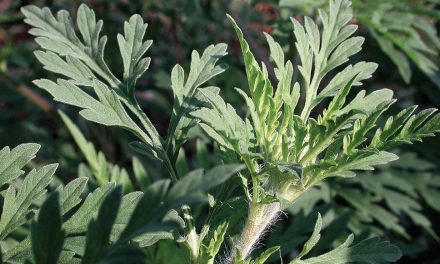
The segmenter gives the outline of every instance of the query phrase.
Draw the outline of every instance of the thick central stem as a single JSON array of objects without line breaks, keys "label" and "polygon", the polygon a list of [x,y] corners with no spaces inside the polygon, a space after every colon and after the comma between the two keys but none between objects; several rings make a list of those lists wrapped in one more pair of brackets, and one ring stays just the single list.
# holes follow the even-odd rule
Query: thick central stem
[{"label": "thick central stem", "polygon": [[275,219],[280,211],[280,203],[272,203],[270,204],[260,205],[256,205],[251,207],[249,215],[248,220],[242,232],[240,242],[239,240],[236,246],[240,251],[243,260],[250,254],[254,247],[263,236],[265,232],[275,221]]},{"label": "thick central stem", "polygon": [[[245,225],[240,237],[235,246],[241,252],[241,260],[245,260],[255,247],[255,246],[264,235],[267,230],[276,222],[278,214],[281,212],[280,203],[277,202],[268,204],[261,204],[257,201],[250,204],[252,205]],[[292,183],[287,182],[283,185],[290,186],[290,190],[285,190],[283,186],[279,186],[278,192],[280,192],[280,197],[292,202],[308,189],[309,187],[298,186],[298,188],[292,192]],[[232,256],[229,260],[229,264],[237,263],[239,260],[236,258],[238,257],[237,252],[233,252]]]}]

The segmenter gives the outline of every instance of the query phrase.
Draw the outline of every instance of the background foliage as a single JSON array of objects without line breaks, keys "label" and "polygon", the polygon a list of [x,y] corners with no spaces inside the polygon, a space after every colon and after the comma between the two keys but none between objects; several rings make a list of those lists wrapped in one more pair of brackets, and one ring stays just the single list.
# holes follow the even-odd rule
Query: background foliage
[{"label": "background foliage", "polygon": [[[87,122],[77,114],[77,109],[53,101],[48,94],[30,82],[36,79],[56,79],[55,75],[43,69],[33,53],[38,47],[28,32],[29,26],[22,22],[23,16],[19,11],[22,6],[34,4],[40,7],[47,6],[54,12],[64,8],[75,14],[80,2],[74,1],[5,1],[0,4],[0,43],[2,47],[0,53],[0,148],[7,146],[14,147],[22,143],[35,142],[43,146],[27,169],[51,170],[45,164],[60,163],[53,180],[49,186],[50,201],[57,201],[55,189],[61,183],[78,182],[83,176],[89,179],[83,196],[113,179],[133,183],[124,185],[123,193],[142,190],[151,183],[167,177],[166,168],[160,163],[136,155],[127,145],[135,138],[122,130]],[[287,58],[297,63],[299,59],[295,50],[290,15],[300,19],[302,15],[317,17],[317,8],[326,8],[326,1],[221,1],[199,0],[183,1],[171,0],[167,1],[85,1],[104,22],[103,34],[115,38],[107,42],[105,62],[120,80],[124,74],[120,57],[111,55],[120,52],[115,36],[122,32],[123,24],[133,14],[140,14],[148,26],[145,38],[154,41],[147,54],[152,57],[150,68],[138,81],[136,93],[139,103],[161,135],[166,135],[173,102],[170,71],[177,62],[188,72],[192,50],[202,51],[211,44],[227,43],[229,55],[219,61],[229,65],[228,71],[207,82],[222,88],[221,95],[236,108],[241,116],[248,115],[234,87],[248,87],[239,42],[224,13],[238,17],[256,58],[268,62],[268,48],[262,31],[271,33],[276,41],[280,42]],[[408,145],[396,150],[402,155],[401,159],[372,173],[366,173],[350,180],[330,179],[305,194],[293,205],[286,209],[286,213],[256,251],[257,256],[268,247],[282,245],[282,255],[273,254],[270,260],[278,264],[280,256],[286,261],[297,255],[313,230],[318,210],[323,217],[322,239],[308,256],[318,255],[341,244],[348,233],[355,232],[357,242],[372,235],[379,235],[400,247],[405,256],[398,263],[440,263],[438,244],[440,208],[439,180],[440,140],[436,137],[424,139],[425,144]],[[355,18],[351,22],[360,26],[355,34],[366,38],[362,51],[351,59],[350,63],[364,60],[379,63],[379,69],[362,86],[369,93],[379,88],[387,87],[393,90],[398,101],[387,113],[394,114],[413,104],[419,105],[419,110],[431,107],[440,108],[440,95],[437,52],[440,46],[436,30],[440,15],[436,1],[388,1],[353,1]],[[196,168],[209,169],[217,163],[211,139],[197,125],[189,134],[191,140],[185,144],[177,159],[179,174],[183,175]],[[178,255],[188,255],[187,250],[173,241],[165,239],[145,249],[153,256],[150,263],[177,263]],[[229,218],[228,234],[238,234],[242,215],[246,213],[246,205],[241,199],[227,204],[235,212],[224,210],[216,221]],[[10,233],[2,243],[4,249],[11,248],[33,229],[25,226]],[[37,208],[49,194],[43,195],[31,205]],[[19,189],[24,179],[19,178],[12,184]],[[198,213],[201,220],[208,213],[202,208]],[[169,249],[176,253],[176,260],[169,259]],[[43,215],[34,225],[45,224]],[[65,114],[58,115],[57,109],[62,109]],[[163,234],[164,239],[173,235]]]}]

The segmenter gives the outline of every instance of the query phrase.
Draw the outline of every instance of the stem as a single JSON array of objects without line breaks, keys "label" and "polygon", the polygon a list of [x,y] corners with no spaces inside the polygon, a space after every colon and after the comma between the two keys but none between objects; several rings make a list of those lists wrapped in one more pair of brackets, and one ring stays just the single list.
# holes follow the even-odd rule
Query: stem
[{"label": "stem", "polygon": [[151,139],[153,144],[152,143],[153,146],[161,148],[162,146],[161,142],[161,138],[154,126],[146,115],[137,103],[137,102],[133,103],[122,96],[119,96],[119,100],[120,98],[130,110],[138,117],[148,134]]},{"label": "stem", "polygon": [[[280,203],[260,204],[260,199],[259,186],[260,188],[259,174],[253,170],[253,165],[250,160],[245,159],[245,162],[251,174],[253,185],[253,195],[249,215],[239,240],[238,241],[235,246],[240,252],[243,261],[248,256],[254,247],[254,246],[264,234],[265,230],[274,222],[273,220],[277,215],[280,210]],[[236,260],[236,251],[232,255],[233,257],[229,261],[233,264]]]},{"label": "stem", "polygon": [[[272,203],[263,205],[258,204],[251,207],[248,219],[242,232],[241,237],[239,241],[236,246],[240,251],[242,259],[243,261],[249,255],[254,248],[255,244],[261,239],[267,229],[275,222],[274,220],[277,216],[280,210],[280,203]],[[234,263],[236,260],[232,258],[230,263]]]},{"label": "stem", "polygon": [[[153,145],[158,152],[163,152],[163,162],[170,172],[173,183],[176,184],[180,178],[177,172],[175,165],[170,161],[170,157],[167,155],[167,151],[164,151],[163,140],[158,133],[154,126],[149,119],[142,110],[134,98],[132,100],[128,100],[124,97],[120,97],[125,103],[130,110],[139,118],[143,125],[152,141]],[[200,245],[200,241],[194,223],[194,221],[190,207],[188,205],[184,205],[181,207],[186,225],[186,231],[187,239],[186,244],[190,251],[191,259],[191,263],[198,264],[199,257]]]},{"label": "stem", "polygon": [[190,207],[186,205],[185,204],[182,208],[184,216],[187,226],[187,239],[186,243],[190,251],[190,255],[191,263],[198,263],[199,257],[199,248],[200,244],[199,241],[199,237],[197,234],[196,229],[194,225],[194,219],[193,219]]},{"label": "stem", "polygon": [[[235,246],[240,251],[242,260],[245,260],[250,254],[259,240],[263,237],[265,233],[276,221],[276,219],[280,211],[280,203],[277,202],[268,204],[261,204],[254,199],[254,195],[250,210],[249,215],[244,228],[238,241]],[[287,195],[288,189],[284,190],[285,191],[280,190],[280,196],[285,198],[290,201],[293,201],[315,184],[315,182],[307,186],[299,188],[292,194]],[[237,260],[237,252],[233,252],[232,257],[228,261],[229,264],[236,263],[241,260]]]}]

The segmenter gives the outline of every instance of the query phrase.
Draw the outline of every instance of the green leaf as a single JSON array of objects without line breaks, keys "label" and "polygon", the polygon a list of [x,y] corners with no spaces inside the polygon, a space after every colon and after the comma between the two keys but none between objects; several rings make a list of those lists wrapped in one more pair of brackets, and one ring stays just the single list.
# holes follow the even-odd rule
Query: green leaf
[{"label": "green leaf", "polygon": [[390,245],[388,241],[380,242],[379,238],[375,237],[364,240],[359,243],[349,247],[353,240],[354,235],[350,235],[347,239],[344,244],[326,254],[313,258],[298,262],[302,264],[323,263],[329,264],[344,263],[358,263],[360,262],[372,264],[377,264],[385,262],[394,262],[401,258],[402,254],[399,248],[393,245]]},{"label": "green leaf", "polygon": [[[358,114],[364,114],[362,111],[352,110],[347,113],[332,119],[324,120],[322,124],[317,123],[314,119],[309,119],[308,148],[300,159],[300,163],[305,164],[309,163],[310,160],[315,159],[317,155],[321,153],[332,144],[340,137],[337,133],[347,125],[351,118]],[[300,145],[304,143],[299,142]]]},{"label": "green leaf", "polygon": [[348,81],[345,86],[342,87],[337,93],[329,104],[328,108],[323,111],[323,119],[326,120],[332,117],[334,117],[333,116],[335,112],[340,110],[345,102],[345,98],[349,92],[351,88],[356,77],[354,77]]},{"label": "green leaf", "polygon": [[[99,100],[94,99],[94,98],[69,81],[58,79],[57,83],[44,79],[36,80],[33,82],[39,87],[44,89],[53,95],[55,100],[82,108],[86,108],[79,113],[87,120],[109,126],[118,126],[130,131],[139,137],[151,143],[151,139],[137,126],[124,109],[115,91],[111,89],[106,85],[104,83],[94,79],[93,86],[95,92]],[[85,152],[90,152],[89,147]]]},{"label": "green leaf", "polygon": [[230,177],[244,168],[244,165],[225,165],[212,168],[205,176],[201,170],[194,171],[184,177],[168,191],[169,181],[161,180],[152,184],[145,190],[145,194],[137,205],[127,226],[122,233],[117,243],[122,243],[142,234],[147,232],[166,231],[177,229],[182,227],[177,219],[162,221],[163,217],[172,209],[184,205],[189,205],[195,203],[199,203],[204,200],[203,192],[225,181]]},{"label": "green leaf", "polygon": [[[107,166],[107,162],[104,155],[101,152],[99,157],[98,154],[92,142],[87,141],[83,134],[75,124],[71,120],[65,113],[60,110],[58,111],[63,121],[69,130],[73,137],[76,143],[85,157],[89,165],[92,170],[95,177],[100,185],[107,183],[109,178]],[[104,164],[105,166],[100,165]]]},{"label": "green leaf", "polygon": [[115,186],[115,182],[109,182],[98,188],[92,193],[89,194],[79,209],[67,221],[63,223],[63,228],[69,233],[78,233],[87,231],[87,226],[90,220],[91,219],[96,216],[97,213],[96,208],[100,207],[105,197],[109,193],[113,190]]},{"label": "green leaf", "polygon": [[127,225],[119,237],[117,244],[122,244],[144,233],[158,231],[174,229],[180,228],[180,225],[174,222],[169,222],[161,223],[162,219],[168,212],[167,208],[159,204],[165,199],[170,181],[168,180],[160,180],[150,185],[144,192],[144,196],[139,201],[135,208]]},{"label": "green leaf", "polygon": [[[438,114],[430,119],[425,124],[425,122],[437,109],[426,109],[415,115],[410,116],[416,107],[411,107],[404,110],[398,114],[395,121],[391,117],[387,122],[384,128],[384,131],[378,130],[373,139],[371,145],[380,149],[386,149],[403,144],[412,144],[413,141],[422,141],[421,138],[430,136],[434,136],[434,133],[440,131],[440,117]],[[402,125],[403,127],[398,135],[394,135]]]},{"label": "green leaf", "polygon": [[21,188],[16,195],[16,191],[14,187],[10,186],[7,190],[4,199],[3,210],[0,221],[0,240],[2,240],[15,229],[23,224],[35,213],[29,208],[33,202],[46,193],[46,188],[52,180],[52,177],[58,165],[56,164],[52,164],[44,167],[37,171],[34,169],[27,175],[22,184]]},{"label": "green leaf", "polygon": [[312,255],[318,255],[322,250],[340,237],[345,231],[350,218],[350,213],[351,212],[347,211],[343,213],[338,217],[338,218],[333,221],[332,221],[330,225],[326,227],[324,233],[319,241],[314,247],[310,253]]},{"label": "green leaf", "polygon": [[320,232],[322,227],[322,219],[320,214],[318,212],[318,218],[313,232],[311,236],[307,242],[305,244],[302,251],[300,253],[291,263],[293,264],[296,263],[314,247],[319,240],[321,235],[320,236]]},{"label": "green leaf", "polygon": [[358,120],[355,121],[353,127],[353,135],[346,141],[344,141],[343,149],[345,154],[352,151],[366,140],[365,136],[368,131],[375,126],[376,122],[379,117],[391,104],[395,102],[395,100],[391,100],[389,101],[385,101],[381,103],[369,113],[369,115],[362,118],[360,121]]},{"label": "green leaf", "polygon": [[188,174],[190,169],[189,168],[188,162],[186,157],[185,152],[183,148],[180,148],[180,150],[178,156],[176,160],[176,167],[178,174],[182,176]]},{"label": "green leaf", "polygon": [[366,152],[362,153],[360,151],[355,154],[351,156],[347,155],[347,156],[343,155],[340,159],[336,168],[336,171],[328,175],[331,176],[338,176],[349,177],[349,171],[354,170],[373,170],[375,169],[371,166],[385,164],[391,161],[398,159],[398,156],[389,152],[381,151],[379,153],[371,152],[371,154]]},{"label": "green leaf", "polygon": [[409,62],[407,58],[404,53],[395,48],[393,42],[389,39],[384,36],[379,35],[375,30],[370,28],[370,32],[372,32],[372,36],[375,38],[381,49],[386,55],[388,55],[393,62],[397,67],[401,76],[406,83],[409,83],[412,74]]},{"label": "green leaf", "polygon": [[338,195],[343,198],[353,206],[365,215],[368,215],[372,217],[385,227],[392,230],[408,239],[410,238],[403,227],[399,223],[399,219],[393,214],[386,210],[382,207],[378,205],[372,203],[366,194],[363,194],[356,190],[344,188],[339,190],[336,190]]},{"label": "green leaf", "polygon": [[150,58],[141,59],[152,43],[152,40],[150,40],[143,42],[144,35],[148,25],[143,23],[143,18],[139,15],[133,15],[128,22],[124,22],[124,36],[118,34],[117,38],[124,65],[124,82],[127,88],[126,93],[131,100],[134,99],[134,87],[137,80],[147,70],[150,63]]},{"label": "green leaf", "polygon": [[199,258],[200,263],[213,264],[214,264],[215,257],[217,254],[224,240],[224,237],[226,233],[228,225],[228,224],[227,220],[217,227],[214,231],[213,237],[210,241],[208,246],[207,246],[203,244],[201,246],[200,260]]},{"label": "green leaf", "polygon": [[32,249],[31,238],[32,237],[28,236],[26,238],[17,245],[11,249],[4,253],[3,258],[6,261],[13,261],[17,260],[22,261],[27,258],[31,258],[33,255]]},{"label": "green leaf", "polygon": [[[193,111],[206,101],[201,94],[197,90],[200,86],[213,77],[221,73],[227,69],[227,65],[223,64],[219,65],[215,65],[218,60],[227,54],[227,44],[212,45],[205,49],[201,57],[197,51],[193,51],[191,55],[191,64],[189,74],[185,82],[184,70],[180,65],[176,65],[173,69],[171,75],[172,87],[174,94],[173,112],[171,118],[167,137],[168,149],[168,156],[177,157],[179,149],[186,140],[190,128],[195,125],[196,121],[186,116],[189,113]],[[205,89],[215,89],[213,87]]]},{"label": "green leaf", "polygon": [[186,196],[186,195],[195,194],[206,191],[224,182],[232,176],[245,168],[244,165],[231,164],[227,165],[220,165],[215,167],[209,171],[204,175],[201,170],[196,170],[190,173],[177,183],[173,187],[169,192],[167,196],[167,200],[176,201]]},{"label": "green leaf", "polygon": [[2,186],[7,182],[12,180],[18,177],[24,173],[21,169],[31,160],[34,158],[40,147],[40,145],[32,143],[27,144],[22,144],[16,147],[11,151],[9,147],[4,147],[0,152],[0,161],[1,159],[0,168],[0,186]]},{"label": "green leaf", "polygon": [[146,257],[145,253],[140,249],[132,245],[119,245],[114,247],[113,247],[105,253],[105,255],[95,264],[116,264],[123,263],[132,264],[141,263]]},{"label": "green leaf", "polygon": [[59,192],[55,191],[48,197],[40,209],[38,215],[37,220],[32,222],[31,227],[31,231],[32,247],[36,264],[56,264],[60,256],[66,233],[61,227],[60,195]]},{"label": "green leaf", "polygon": [[[126,81],[129,86],[125,89],[125,85],[112,74],[103,59],[104,48],[107,40],[106,36],[99,38],[102,25],[102,21],[95,22],[95,13],[85,5],[81,5],[78,11],[78,26],[85,43],[82,43],[76,35],[71,17],[66,10],[59,11],[56,20],[48,8],[40,9],[34,5],[21,8],[26,17],[25,22],[35,27],[29,32],[37,36],[36,40],[42,48],[50,52],[39,52],[37,56],[47,68],[73,79],[69,80],[58,79],[57,83],[46,80],[36,80],[36,85],[46,90],[54,96],[56,100],[83,108],[87,108],[80,112],[85,118],[94,122],[111,126],[120,126],[130,131],[147,143],[158,145],[159,137],[148,118],[140,110],[134,98],[127,102],[127,96],[120,91],[129,89],[128,93],[133,93],[134,83],[147,68],[149,63],[149,58],[138,61],[149,44],[137,48],[138,40],[131,40],[133,31],[129,25],[138,24],[138,16],[133,17],[126,30],[126,39],[120,38],[121,46],[125,40],[130,49],[124,45],[123,52],[124,61],[127,61],[128,48],[131,52],[137,52],[130,60],[130,68],[135,65],[135,69],[128,70],[130,75]],[[139,117],[147,130],[149,135],[142,131],[131,119],[125,111],[120,101],[124,101],[129,109]],[[77,85],[93,87],[98,98],[99,102],[80,89]],[[60,70],[58,66],[67,66],[63,68],[76,68],[76,70]],[[135,34],[142,39],[143,34]],[[66,57],[66,62],[59,56]],[[91,72],[96,73],[98,77],[96,78]],[[72,94],[77,96],[72,99]],[[100,82],[98,78],[105,82]]]},{"label": "green leaf", "polygon": [[237,115],[234,108],[230,105],[225,103],[223,99],[218,95],[218,91],[215,93],[206,89],[202,89],[201,91],[209,101],[213,107],[213,109],[205,108],[192,112],[191,115],[201,120],[211,127],[215,131],[208,131],[217,133],[223,137],[243,159],[250,159],[259,157],[258,153],[254,153],[256,140],[253,127],[248,120],[244,121]]},{"label": "green leaf", "polygon": [[292,90],[291,87],[293,75],[293,67],[292,63],[288,60],[285,64],[284,61],[285,60],[283,51],[280,45],[268,34],[264,33],[268,42],[270,50],[270,54],[276,64],[277,68],[274,69],[276,77],[279,81],[279,83],[274,97],[275,105],[280,105],[284,100],[284,103],[288,104],[291,110],[294,111],[300,96],[299,85],[297,82]]},{"label": "green leaf", "polygon": [[[187,264],[187,260],[191,259],[190,258],[190,254],[188,248],[182,245],[180,245],[170,240],[163,240],[158,243],[154,245],[150,248],[149,252],[155,252],[150,254],[151,260],[147,262],[148,264],[159,263],[164,263]],[[174,254],[170,254],[171,251]]]},{"label": "green leaf", "polygon": [[151,183],[151,181],[147,172],[142,164],[139,159],[135,156],[133,156],[132,161],[134,173],[136,179],[140,186],[141,190],[143,190],[147,188]]},{"label": "green leaf", "polygon": [[116,219],[121,202],[122,198],[122,186],[118,186],[111,191],[105,198],[101,204],[98,214],[97,219],[93,219],[89,221],[86,237],[86,246],[84,255],[82,259],[82,264],[89,264],[96,263],[100,258],[99,256],[103,250],[107,248],[109,244],[109,239],[112,227]]},{"label": "green leaf", "polygon": [[134,141],[129,144],[129,145],[132,149],[139,153],[148,157],[151,159],[155,160],[162,161],[164,160],[162,156],[151,146],[144,143],[145,142]]},{"label": "green leaf", "polygon": [[411,70],[408,58],[414,62],[437,87],[440,87],[440,80],[437,66],[426,54],[434,54],[437,52],[431,48],[434,47],[439,48],[439,39],[436,31],[432,24],[423,15],[433,16],[439,15],[432,12],[432,10],[414,7],[404,3],[396,3],[391,5],[383,4],[368,6],[362,3],[356,3],[357,17],[361,23],[366,24],[369,28],[372,35],[378,43],[382,51],[389,56],[397,67],[403,79],[408,83],[411,77]]},{"label": "green leaf", "polygon": [[409,117],[414,111],[416,107],[417,106],[413,106],[413,107],[408,108],[401,111],[395,118],[393,117],[389,117],[383,129],[382,130],[378,129],[372,140],[371,146],[379,149],[383,149],[386,145],[386,141],[398,131]]},{"label": "green leaf", "polygon": [[156,243],[160,240],[165,239],[173,240],[175,237],[171,231],[159,231],[157,232],[151,232],[145,233],[133,239],[133,241],[138,242],[139,242],[139,247],[148,247]]},{"label": "green leaf", "polygon": [[430,116],[438,109],[430,109],[426,109],[422,111],[417,114],[410,117],[403,127],[400,133],[397,137],[397,139],[406,139],[408,138],[412,140],[422,141],[418,138],[422,137],[432,135],[432,133],[438,131],[440,128],[439,116],[438,115],[430,120],[426,125],[421,128],[416,132],[416,129]]},{"label": "green leaf", "polygon": [[74,236],[72,237],[67,237],[65,240],[63,247],[66,250],[70,250],[68,251],[73,252],[76,254],[80,256],[83,256],[84,254],[86,242],[86,237],[84,236]]},{"label": "green leaf", "polygon": [[[390,210],[397,215],[405,214],[416,224],[421,226],[427,230],[432,236],[438,240],[437,234],[433,231],[431,221],[419,212],[423,208],[417,199],[419,195],[416,190],[423,196],[427,193],[433,193],[434,195],[438,192],[434,188],[430,188],[432,176],[427,172],[422,170],[431,169],[430,164],[423,160],[416,157],[415,153],[408,152],[401,154],[399,161],[391,163],[395,169],[388,168],[381,173],[372,175],[368,174],[361,175],[352,181],[360,184],[369,192],[374,196],[373,202],[377,202],[379,199],[385,202]],[[420,168],[415,168],[417,172],[409,172],[406,168],[414,166],[410,163],[420,164]],[[426,167],[424,168],[424,162]]]},{"label": "green leaf", "polygon": [[37,36],[36,41],[42,48],[53,52],[63,56],[70,56],[80,60],[101,77],[105,79],[112,87],[117,89],[120,82],[109,70],[103,59],[103,53],[107,39],[105,36],[99,39],[99,35],[102,27],[102,21],[95,22],[95,13],[84,4],[78,9],[78,26],[85,43],[81,43],[75,32],[70,14],[65,10],[59,11],[56,20],[48,8],[41,9],[35,6],[27,6],[20,9],[26,17],[25,22],[35,27],[28,32],[31,34]]},{"label": "green leaf", "polygon": [[351,65],[347,66],[344,70],[336,74],[336,75],[330,82],[316,97],[314,105],[320,102],[327,97],[336,95],[339,90],[343,87],[353,78],[355,78],[352,86],[357,85],[361,85],[360,81],[371,77],[371,74],[377,69],[378,65],[374,63],[368,62],[359,62],[353,66]]},{"label": "green leaf", "polygon": [[112,170],[111,180],[116,182],[115,183],[118,185],[122,185],[123,187],[123,194],[126,194],[134,191],[133,185],[131,181],[127,171],[124,168],[120,169],[119,170],[119,166],[114,166]]},{"label": "green leaf", "polygon": [[44,69],[63,75],[72,79],[72,82],[76,85],[80,85],[89,87],[93,87],[93,80],[97,78],[95,75],[82,61],[75,57],[70,56],[66,56],[65,60],[55,53],[50,51],[42,52],[44,51],[35,51],[34,53],[37,59],[44,65]]},{"label": "green leaf", "polygon": [[265,261],[274,253],[280,249],[279,245],[274,247],[268,248],[267,250],[256,259],[254,263],[257,264],[264,264]]},{"label": "green leaf", "polygon": [[78,178],[70,182],[65,186],[63,187],[62,185],[58,186],[57,190],[60,194],[60,203],[61,217],[65,214],[71,209],[77,205],[81,202],[81,198],[79,198],[86,186],[88,179],[83,177],[82,178]]},{"label": "green leaf", "polygon": [[[283,174],[289,173],[293,176],[298,179],[301,179],[302,177],[302,165],[297,163],[286,163],[281,162],[277,163],[273,163],[275,164],[268,163],[268,165],[276,167],[282,175]],[[288,177],[291,178],[293,177]]]},{"label": "green leaf", "polygon": [[352,244],[354,236],[350,235],[344,243],[337,248],[325,254],[304,260],[300,259],[309,252],[317,243],[320,237],[319,233],[321,229],[322,221],[320,215],[319,216],[313,234],[306,243],[302,251],[290,264],[298,264],[327,263],[332,264],[362,262],[373,264],[378,264],[384,262],[393,262],[401,258],[402,254],[397,246],[390,245],[388,241],[380,242],[378,237],[375,237],[364,240],[359,243],[349,247]]},{"label": "green leaf", "polygon": [[415,200],[407,196],[389,189],[384,189],[382,193],[385,200],[387,204],[394,213],[398,214],[402,212],[409,216],[414,223],[421,226],[427,230],[427,231],[433,235],[433,237],[439,240],[439,237],[437,236],[432,228],[432,224],[428,218],[422,214],[418,212],[422,209],[422,206]]},{"label": "green leaf", "polygon": [[379,151],[375,149],[370,149],[357,150],[348,154],[343,154],[335,160],[331,159],[326,159],[322,160],[316,165],[311,165],[304,168],[303,173],[306,177],[302,180],[307,182],[307,186],[312,186],[321,180],[327,177],[335,177],[335,176],[347,178],[354,177],[356,174],[352,171],[357,170],[374,170],[373,166],[378,165],[385,164],[398,158],[395,154],[383,151]]},{"label": "green leaf", "polygon": [[[40,80],[35,83],[49,92],[59,101],[87,109],[81,112],[84,117],[92,121],[111,126],[120,126],[132,132],[144,142],[159,148],[158,152],[163,152],[160,136],[147,116],[142,112],[133,95],[135,81],[146,71],[150,60],[146,58],[139,61],[150,42],[143,43],[143,26],[139,16],[134,16],[126,28],[125,38],[121,36],[119,42],[123,51],[124,66],[129,67],[127,71],[129,75],[126,79],[127,86],[114,76],[110,71],[103,58],[107,37],[99,37],[103,25],[102,21],[96,22],[94,12],[83,3],[78,10],[77,19],[78,27],[84,43],[80,41],[75,32],[71,17],[66,10],[59,11],[56,20],[48,8],[39,9],[35,6],[26,6],[21,9],[26,18],[25,22],[35,27],[29,32],[37,36],[36,40],[43,49],[54,53],[39,54],[45,67],[65,75],[67,79],[61,79],[54,83],[47,80]],[[139,118],[147,133],[140,129],[128,115],[121,104],[120,100],[124,102],[128,109]],[[80,90],[78,86],[88,86],[95,89],[99,102],[84,92]],[[71,67],[77,67],[76,71],[59,70],[57,66],[67,64]],[[92,75],[86,76],[92,71],[97,76]],[[71,98],[72,94],[80,97]],[[61,58],[66,58],[65,64]],[[129,63],[127,57],[131,58]],[[143,45],[138,46],[139,42]]]},{"label": "green leaf", "polygon": [[[344,84],[339,86],[335,83],[346,82],[355,76],[359,74],[360,76],[357,81],[367,78],[371,73],[374,67],[367,69],[364,64],[359,64],[353,72],[350,65],[346,70],[346,73],[351,72],[352,76],[348,75],[344,78],[342,74],[336,77],[335,82],[323,90],[323,94],[317,97],[318,88],[322,80],[327,73],[348,60],[348,57],[358,52],[363,41],[363,38],[357,37],[347,38],[356,31],[356,26],[343,27],[352,17],[349,7],[351,2],[345,1],[330,1],[330,12],[328,14],[320,9],[319,14],[323,25],[322,38],[317,32],[317,25],[310,19],[306,19],[305,28],[297,21],[292,18],[294,26],[294,31],[297,41],[296,45],[301,61],[301,65],[297,67],[305,80],[306,92],[305,105],[301,115],[302,120],[307,120],[312,109],[315,106],[324,98],[331,94],[335,94],[340,87],[344,86]],[[314,71],[312,75],[312,63],[314,60]],[[362,69],[367,72],[361,73]]]},{"label": "green leaf", "polygon": [[70,251],[63,251],[65,250],[61,251],[59,259],[59,263],[74,264],[80,264],[80,259],[75,257],[75,253]]},{"label": "green leaf", "polygon": [[202,140],[198,139],[197,140],[196,144],[197,154],[197,159],[200,165],[203,169],[207,171],[211,168],[210,161],[209,153],[205,144]]},{"label": "green leaf", "polygon": [[[157,232],[151,232],[143,234],[133,239],[133,241],[139,242],[139,247],[148,247],[162,239],[169,239],[174,240],[178,234],[176,231],[159,231]],[[163,221],[173,221],[177,222],[180,226],[184,227],[186,226],[185,221],[181,218],[176,210],[171,210],[164,216]]]},{"label": "green leaf", "polygon": [[135,123],[131,119],[125,111],[115,92],[103,83],[99,81],[95,80],[94,83],[94,89],[99,99],[100,103],[95,103],[86,109],[81,111],[80,114],[86,119],[98,123],[110,126],[119,126],[125,128],[129,130],[137,127]]},{"label": "green leaf", "polygon": [[377,108],[377,106],[386,101],[390,101],[393,95],[393,91],[389,89],[382,89],[373,92],[366,96],[365,95],[365,90],[360,91],[352,101],[350,102],[340,110],[335,113],[336,116],[343,115],[341,114],[347,113],[351,110],[356,109],[361,110],[369,114],[372,110]]},{"label": "green leaf", "polygon": [[121,233],[124,229],[128,223],[132,214],[140,199],[142,198],[143,194],[142,192],[133,192],[123,196],[118,214],[113,226],[111,233],[110,240],[112,242],[116,242],[118,239]]}]

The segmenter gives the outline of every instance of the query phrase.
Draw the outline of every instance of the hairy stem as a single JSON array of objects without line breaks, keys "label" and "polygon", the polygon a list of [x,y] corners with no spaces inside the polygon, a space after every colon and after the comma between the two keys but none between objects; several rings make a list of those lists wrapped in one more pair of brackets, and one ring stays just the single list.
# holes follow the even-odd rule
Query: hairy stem
[{"label": "hairy stem", "polygon": [[280,207],[280,203],[270,203],[272,204],[267,204],[261,207],[256,207],[254,214],[254,219],[252,219],[252,214],[248,222],[250,225],[245,226],[242,236],[245,235],[243,243],[240,247],[240,251],[242,252],[243,258],[249,255],[252,250],[257,242],[261,239],[265,232],[273,223],[279,212]]},{"label": "hairy stem", "polygon": [[[267,204],[254,203],[253,200],[247,220],[240,237],[235,246],[240,251],[242,260],[245,260],[250,254],[255,247],[255,246],[271,226],[276,223],[278,215],[281,211],[280,204],[278,202]],[[296,188],[293,194],[289,194],[289,190],[280,191],[280,197],[283,197],[287,200],[292,202],[317,182],[314,182],[308,186]],[[236,263],[240,260],[237,259],[237,252],[233,252],[231,257],[228,262],[230,264]]]},{"label": "hairy stem", "polygon": [[[247,256],[251,253],[255,246],[258,242],[264,235],[267,229],[274,223],[277,216],[280,211],[280,203],[272,203],[263,205],[258,204],[254,206],[251,206],[248,218],[239,240],[238,241],[235,246],[240,251],[242,260],[246,259]],[[234,263],[239,260],[236,260],[236,252],[233,253],[234,257],[230,259],[229,263]]]}]

